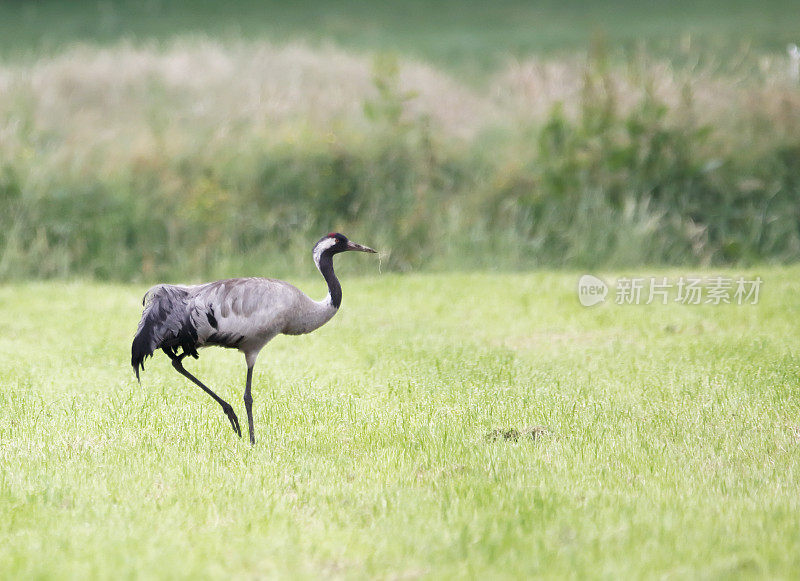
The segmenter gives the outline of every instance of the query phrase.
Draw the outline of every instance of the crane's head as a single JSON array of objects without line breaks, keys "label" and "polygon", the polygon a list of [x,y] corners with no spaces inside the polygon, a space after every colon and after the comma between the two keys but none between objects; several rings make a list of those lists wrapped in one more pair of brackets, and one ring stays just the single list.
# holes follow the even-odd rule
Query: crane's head
[{"label": "crane's head", "polygon": [[347,237],[342,234],[333,232],[323,237],[315,244],[313,251],[314,261],[318,266],[323,255],[327,255],[331,256],[338,253],[349,251],[357,251],[371,253],[377,253],[374,249],[350,241]]}]

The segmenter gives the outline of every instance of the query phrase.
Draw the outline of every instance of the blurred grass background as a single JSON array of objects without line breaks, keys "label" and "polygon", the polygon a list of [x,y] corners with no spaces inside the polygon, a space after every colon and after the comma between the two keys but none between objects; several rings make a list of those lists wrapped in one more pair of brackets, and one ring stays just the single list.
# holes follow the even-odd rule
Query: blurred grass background
[{"label": "blurred grass background", "polygon": [[788,0],[767,0],[763,2],[706,0],[664,2],[624,0],[593,2],[585,0],[545,1],[502,0],[490,3],[473,0],[452,0],[376,3],[363,0],[285,2],[278,0],[239,0],[227,4],[206,0],[113,0],[67,3],[51,0],[28,2],[12,1],[0,4],[0,49],[7,55],[33,54],[57,50],[76,41],[112,44],[123,38],[170,40],[174,36],[198,33],[226,40],[301,40],[312,43],[332,42],[357,51],[393,50],[452,69],[490,71],[507,57],[526,57],[535,53],[584,50],[591,36],[602,33],[613,45],[629,49],[645,42],[651,49],[670,52],[689,35],[709,54],[723,55],[749,47],[782,53],[787,43],[797,42],[798,22],[795,3]]},{"label": "blurred grass background", "polygon": [[794,262],[800,255],[800,89],[786,44],[800,39],[800,20],[791,2],[597,2],[417,2],[398,4],[300,2],[109,2],[5,2],[0,13],[0,278],[76,277],[122,280],[189,279],[226,275],[306,272],[310,262],[304,250],[325,231],[338,230],[386,251],[385,268],[397,270],[522,269],[540,266],[613,267],[646,264],[740,265]]}]

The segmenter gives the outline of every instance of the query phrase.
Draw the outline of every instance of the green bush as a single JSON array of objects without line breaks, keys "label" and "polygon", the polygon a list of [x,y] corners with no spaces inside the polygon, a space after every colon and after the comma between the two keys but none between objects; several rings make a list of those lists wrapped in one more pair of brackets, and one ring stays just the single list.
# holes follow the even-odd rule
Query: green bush
[{"label": "green bush", "polygon": [[30,96],[13,102],[10,111],[19,117],[20,143],[9,148],[0,168],[0,278],[76,276],[120,280],[192,279],[239,274],[286,274],[308,268],[308,256],[293,249],[307,248],[326,231],[337,230],[384,250],[384,267],[396,270],[431,269],[630,266],[644,264],[725,265],[796,261],[800,256],[800,135],[785,129],[795,110],[781,117],[742,115],[731,123],[716,125],[691,114],[689,89],[682,104],[667,104],[646,87],[633,106],[624,105],[610,69],[605,63],[589,61],[575,112],[556,105],[544,120],[521,117],[462,138],[442,130],[427,114],[411,111],[416,94],[401,88],[397,59],[382,57],[374,62],[372,94],[363,101],[363,120],[339,119],[318,132],[297,118],[281,128],[295,136],[285,140],[231,122],[229,134],[217,139],[212,130],[170,118],[170,89],[147,77],[149,102],[136,104],[143,110],[156,146],[132,153],[121,147],[66,145],[59,126],[39,129]]}]

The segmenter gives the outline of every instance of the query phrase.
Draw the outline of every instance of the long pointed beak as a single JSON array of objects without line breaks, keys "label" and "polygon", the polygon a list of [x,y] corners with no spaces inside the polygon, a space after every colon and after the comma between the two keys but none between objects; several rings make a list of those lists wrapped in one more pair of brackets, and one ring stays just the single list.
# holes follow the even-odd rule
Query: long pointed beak
[{"label": "long pointed beak", "polygon": [[370,253],[377,253],[377,251],[371,248],[355,243],[351,241],[348,241],[347,248],[348,251],[358,251]]}]

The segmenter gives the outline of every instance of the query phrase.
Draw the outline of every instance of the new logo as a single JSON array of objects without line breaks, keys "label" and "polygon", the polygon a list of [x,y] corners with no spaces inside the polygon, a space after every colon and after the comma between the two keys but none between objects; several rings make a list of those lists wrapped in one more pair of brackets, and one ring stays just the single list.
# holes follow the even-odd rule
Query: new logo
[{"label": "new logo", "polygon": [[578,286],[578,297],[580,302],[583,306],[590,307],[605,301],[608,291],[608,287],[604,281],[592,275],[586,274],[579,279]]}]

